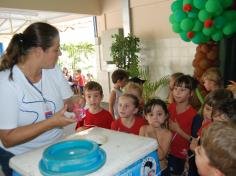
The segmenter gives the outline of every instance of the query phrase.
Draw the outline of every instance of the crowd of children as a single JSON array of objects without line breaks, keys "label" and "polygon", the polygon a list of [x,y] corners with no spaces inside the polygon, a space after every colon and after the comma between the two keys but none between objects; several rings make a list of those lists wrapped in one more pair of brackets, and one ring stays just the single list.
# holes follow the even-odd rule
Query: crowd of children
[{"label": "crowd of children", "polygon": [[[169,94],[166,102],[160,99],[154,98],[145,102],[142,96],[142,88],[143,80],[138,82],[133,79],[129,80],[128,73],[124,70],[119,69],[113,72],[112,79],[114,86],[111,92],[109,102],[109,109],[107,110],[101,107],[101,103],[103,96],[102,86],[98,83],[94,81],[88,82],[84,87],[84,95],[87,108],[84,112],[84,116],[79,118],[76,128],[77,132],[90,128],[95,126],[152,138],[156,139],[158,144],[158,155],[161,168],[161,175],[165,176],[176,175],[182,176],[186,175],[190,176],[207,175],[234,175],[236,172],[236,157],[232,154],[236,152],[236,138],[234,134],[236,121],[236,102],[231,91],[222,88],[222,79],[217,68],[212,68],[203,74],[202,80],[205,88],[209,93],[204,99],[204,102],[200,110],[194,108],[191,104],[191,100],[195,93],[198,82],[191,76],[180,73],[176,73],[171,76],[169,87]],[[84,108],[79,105],[79,109]],[[77,104],[84,104],[80,102]]]}]

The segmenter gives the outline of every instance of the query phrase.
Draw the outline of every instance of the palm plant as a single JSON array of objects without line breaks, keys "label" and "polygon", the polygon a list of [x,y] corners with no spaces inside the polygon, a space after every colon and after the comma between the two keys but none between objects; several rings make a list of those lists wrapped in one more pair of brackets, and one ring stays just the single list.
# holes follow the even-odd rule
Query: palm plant
[{"label": "palm plant", "polygon": [[150,99],[155,97],[159,97],[155,94],[157,94],[159,90],[160,91],[161,88],[166,87],[169,83],[169,75],[161,77],[159,80],[155,81],[151,81],[150,78],[149,74],[147,70],[141,70],[140,73],[140,77],[144,80],[146,80],[143,85],[143,97],[145,101],[145,102]]}]

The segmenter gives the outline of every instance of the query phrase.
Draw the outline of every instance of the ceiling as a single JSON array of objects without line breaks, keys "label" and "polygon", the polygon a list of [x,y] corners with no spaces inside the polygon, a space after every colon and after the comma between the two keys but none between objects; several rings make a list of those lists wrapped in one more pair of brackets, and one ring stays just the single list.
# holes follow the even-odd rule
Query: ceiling
[{"label": "ceiling", "polygon": [[0,37],[9,35],[11,36],[16,33],[18,33],[24,30],[24,28],[33,22],[39,21],[43,21],[56,25],[65,22],[83,17],[87,16],[86,15],[74,14],[70,13],[52,12],[40,11],[30,10],[14,9],[4,8],[0,8]]}]

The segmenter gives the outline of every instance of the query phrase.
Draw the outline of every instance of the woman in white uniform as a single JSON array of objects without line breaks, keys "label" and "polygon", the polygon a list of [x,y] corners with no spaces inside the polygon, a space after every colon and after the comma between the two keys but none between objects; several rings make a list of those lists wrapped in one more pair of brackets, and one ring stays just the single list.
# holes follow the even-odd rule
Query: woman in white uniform
[{"label": "woman in white uniform", "polygon": [[54,27],[46,23],[38,22],[32,24],[21,34],[15,34],[12,38],[0,62],[0,148],[0,163],[6,176],[11,175],[12,171],[9,167],[9,159],[15,155],[21,154],[35,149],[59,139],[62,134],[62,128],[77,121],[73,118],[64,117],[64,113],[69,110],[73,102],[71,98],[73,94],[69,85],[61,71],[56,65],[59,54],[61,56],[59,35],[58,30]]}]

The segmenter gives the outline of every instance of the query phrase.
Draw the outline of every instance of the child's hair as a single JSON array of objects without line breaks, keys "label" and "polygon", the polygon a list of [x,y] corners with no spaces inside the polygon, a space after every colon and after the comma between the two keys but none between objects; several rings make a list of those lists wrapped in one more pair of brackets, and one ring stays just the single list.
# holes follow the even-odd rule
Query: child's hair
[{"label": "child's hair", "polygon": [[76,71],[77,73],[81,73],[82,72],[81,69],[77,69]]},{"label": "child's hair", "polygon": [[112,80],[112,81],[114,84],[117,83],[118,79],[119,80],[127,79],[127,81],[129,77],[128,72],[122,69],[118,69],[114,71],[111,76]]},{"label": "child's hair", "polygon": [[140,107],[139,106],[139,99],[134,95],[125,93],[125,94],[122,95],[118,98],[123,97],[131,98],[133,100],[133,104],[135,107],[136,108]]},{"label": "child's hair", "polygon": [[184,74],[180,72],[178,72],[171,74],[170,77],[171,78],[175,80],[179,77],[183,75],[184,75]]},{"label": "child's hair", "polygon": [[225,115],[226,119],[227,118],[234,123],[236,123],[236,99],[231,98],[230,100],[230,98],[225,101],[221,103],[216,104],[213,108],[213,116],[217,113]]},{"label": "child's hair", "polygon": [[167,128],[168,128],[168,122],[169,112],[166,104],[163,100],[159,99],[150,99],[144,106],[144,115],[146,115],[151,112],[152,112],[152,110],[155,106],[159,106],[162,107],[162,108],[164,111],[167,117],[167,119],[166,119],[164,124],[160,124],[163,126]]},{"label": "child's hair", "polygon": [[207,69],[207,71],[203,73],[203,74],[201,78],[202,80],[206,79],[214,82],[217,83],[215,84],[221,87],[223,83],[223,79],[221,75],[221,73],[219,69],[220,68],[214,67],[210,67],[212,68]]},{"label": "child's hair", "polygon": [[221,88],[219,89],[217,89],[213,91],[206,95],[208,96],[205,97],[205,101],[204,104],[206,104],[212,107],[216,106],[216,105],[224,102],[228,100],[229,99],[233,98],[233,93],[229,90]]},{"label": "child's hair", "polygon": [[228,176],[234,176],[236,172],[236,166],[235,168],[236,158],[236,126],[234,123],[224,122],[213,122],[205,132],[204,130],[203,136],[201,140],[202,144],[201,144],[204,149],[207,156],[209,160],[209,164],[214,167],[221,171],[223,173]]},{"label": "child's hair", "polygon": [[131,89],[137,90],[137,91],[139,94],[141,98],[142,96],[143,91],[141,86],[137,83],[131,82],[130,82],[127,84],[126,85],[124,88],[124,93],[125,93]]},{"label": "child's hair", "polygon": [[84,90],[85,92],[91,90],[99,91],[101,96],[103,96],[103,90],[101,85],[97,82],[93,81],[90,81],[85,85]]},{"label": "child's hair", "polygon": [[184,75],[177,77],[177,79],[175,81],[174,86],[182,87],[184,84],[184,87],[190,90],[190,91],[194,91],[197,87],[197,80],[189,75]]}]

